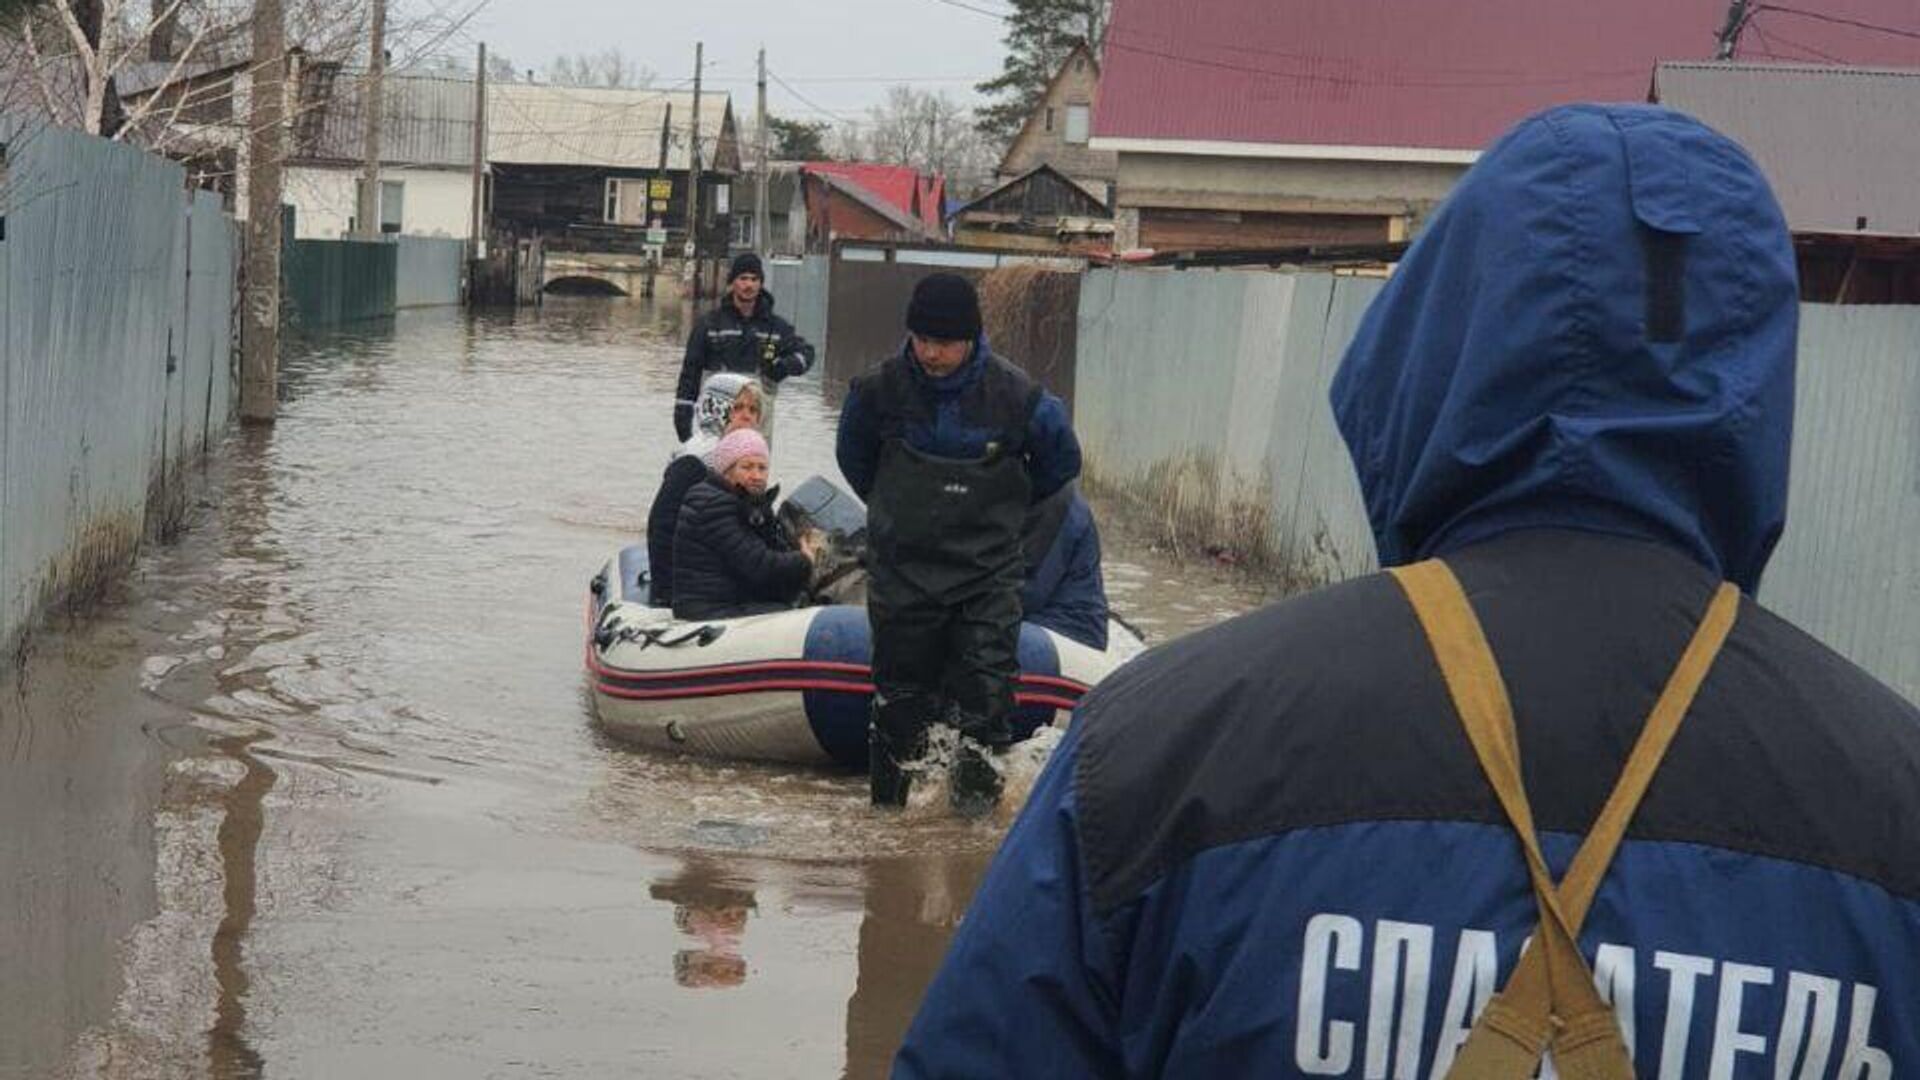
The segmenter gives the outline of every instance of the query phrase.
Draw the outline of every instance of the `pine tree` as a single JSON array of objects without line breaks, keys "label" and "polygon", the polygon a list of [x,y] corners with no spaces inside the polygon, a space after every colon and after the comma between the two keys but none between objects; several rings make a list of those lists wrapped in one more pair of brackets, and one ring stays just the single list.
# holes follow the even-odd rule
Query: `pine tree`
[{"label": "pine tree", "polygon": [[1048,84],[1075,45],[1084,42],[1097,53],[1105,30],[1111,0],[1009,0],[1013,12],[1006,17],[1007,31],[1003,40],[1008,50],[1001,75],[976,86],[977,91],[996,100],[976,110],[976,125],[983,134],[1003,144],[1013,138],[1038,102]]}]

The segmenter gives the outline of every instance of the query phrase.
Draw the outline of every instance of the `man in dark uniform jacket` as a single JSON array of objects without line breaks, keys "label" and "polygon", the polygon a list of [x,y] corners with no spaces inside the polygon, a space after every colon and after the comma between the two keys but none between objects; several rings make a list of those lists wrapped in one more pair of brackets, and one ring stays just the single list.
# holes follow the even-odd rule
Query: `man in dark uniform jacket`
[{"label": "man in dark uniform jacket", "polygon": [[[1119,671],[1089,696],[988,873],[905,1040],[895,1077],[1429,1077],[1494,1075],[1468,1064],[1476,1040],[1503,1040],[1526,1077],[1549,1039],[1560,1075],[1885,1079],[1920,1073],[1920,715],[1912,704],[1748,597],[1757,584],[1785,521],[1798,305],[1794,248],[1765,178],[1740,147],[1686,116],[1651,106],[1565,106],[1528,119],[1484,154],[1428,224],[1368,312],[1333,384],[1333,409],[1354,461],[1385,573],[1336,584],[1163,646]],[[1422,596],[1441,573],[1455,579],[1505,682],[1503,693],[1468,696],[1452,665],[1472,635],[1432,629]],[[1600,811],[1650,733],[1674,733],[1599,877],[1568,870],[1576,844],[1619,833]],[[1566,962],[1543,988],[1555,1001],[1591,998],[1576,1047],[1569,1015],[1532,1013],[1515,972]],[[1654,705],[1690,666],[1698,627],[1718,631],[1731,628],[1678,712]],[[1483,742],[1469,720],[1510,701],[1509,741]],[[1574,1071],[1565,1056],[1611,1046],[1620,1055],[1610,1072]],[[1514,758],[1538,828],[1516,826]],[[1530,1021],[1473,1028],[1475,1015]]]},{"label": "man in dark uniform jacket", "polygon": [[728,290],[718,306],[697,320],[688,338],[675,396],[673,420],[677,436],[683,443],[693,435],[693,410],[706,376],[723,371],[759,376],[768,391],[768,400],[763,402],[762,431],[771,434],[773,389],[784,379],[806,373],[814,363],[815,349],[796,333],[792,325],[773,311],[774,297],[763,289],[763,264],[758,256],[748,251],[735,257],[728,271]]},{"label": "man in dark uniform jacket", "polygon": [[843,409],[835,447],[842,472],[866,503],[872,552],[868,591],[876,694],[870,741],[871,794],[875,805],[903,805],[936,723],[956,728],[961,743],[949,780],[954,807],[967,815],[983,812],[997,800],[1001,781],[990,754],[1009,743],[1026,559],[1022,543],[1029,505],[1058,491],[1080,472],[1080,452],[1062,402],[984,345],[977,294],[968,279],[936,273],[917,283],[907,314],[908,339],[898,352],[852,382]]}]

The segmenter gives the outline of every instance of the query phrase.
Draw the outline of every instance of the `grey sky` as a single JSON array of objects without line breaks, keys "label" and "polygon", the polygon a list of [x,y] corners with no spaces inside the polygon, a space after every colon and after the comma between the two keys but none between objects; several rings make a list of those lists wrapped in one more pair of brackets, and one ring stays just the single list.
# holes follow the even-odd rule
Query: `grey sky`
[{"label": "grey sky", "polygon": [[[657,73],[656,85],[672,85],[691,78],[695,40],[705,41],[709,85],[732,93],[737,115],[753,108],[755,50],[765,44],[769,69],[822,109],[848,117],[862,117],[867,107],[883,98],[890,81],[912,81],[922,89],[946,90],[965,103],[974,103],[973,83],[998,71],[1003,56],[1000,21],[935,0],[657,0],[493,0],[469,28],[472,36],[485,40],[490,51],[510,57],[519,69],[543,68],[554,55],[616,49]],[[776,82],[769,81],[769,107],[775,114],[798,119],[826,119]],[[973,8],[1004,9],[1000,0],[963,0]]]}]

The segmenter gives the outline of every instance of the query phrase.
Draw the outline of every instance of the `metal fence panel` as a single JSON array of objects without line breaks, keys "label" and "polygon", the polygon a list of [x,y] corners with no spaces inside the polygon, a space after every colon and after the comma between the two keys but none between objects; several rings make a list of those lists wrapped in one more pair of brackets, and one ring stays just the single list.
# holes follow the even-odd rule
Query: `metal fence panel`
[{"label": "metal fence panel", "polygon": [[[189,275],[190,217],[181,168],[128,146],[53,128],[0,119],[0,140],[8,145],[4,198],[5,236],[0,249],[0,452],[0,643],[10,642],[58,596],[89,591],[117,572],[140,542],[157,494],[169,492],[167,462],[189,444],[187,373],[201,320]],[[208,319],[231,320],[230,294]],[[224,252],[226,281],[232,283],[232,248]],[[207,427],[204,407],[196,428]]]},{"label": "metal fence panel", "polygon": [[1762,583],[1761,598],[1771,607],[1914,700],[1920,702],[1920,309],[1906,307],[1803,305],[1802,313],[1793,454],[1787,530]]},{"label": "metal fence panel", "polygon": [[296,325],[313,327],[390,317],[395,309],[397,256],[396,244],[378,240],[292,240],[285,248],[283,279],[285,286],[285,318]]},{"label": "metal fence panel", "polygon": [[467,247],[464,240],[442,238],[402,236],[393,243],[396,249],[395,306],[401,308],[456,305],[461,302],[461,286]]},{"label": "metal fence panel", "polygon": [[827,339],[830,260],[825,256],[806,256],[799,260],[769,260],[766,266],[766,287],[774,295],[776,312],[791,322],[799,334],[815,347],[817,358],[823,368],[828,346]]},{"label": "metal fence panel", "polygon": [[[1076,421],[1092,478],[1136,497],[1176,541],[1254,551],[1303,586],[1344,579],[1375,568],[1374,543],[1356,480],[1327,403],[1331,380],[1381,282],[1310,273],[1095,270],[1081,282]],[[1920,375],[1920,308],[1806,305],[1803,311],[1788,530],[1762,585],[1763,601],[1913,700],[1920,700]]]}]

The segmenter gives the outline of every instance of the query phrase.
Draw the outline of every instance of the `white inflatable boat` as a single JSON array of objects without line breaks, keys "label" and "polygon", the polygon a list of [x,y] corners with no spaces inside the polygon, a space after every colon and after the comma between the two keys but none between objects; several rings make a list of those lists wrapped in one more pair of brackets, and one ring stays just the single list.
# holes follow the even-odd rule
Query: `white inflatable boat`
[{"label": "white inflatable boat", "polygon": [[[614,737],[647,747],[729,758],[865,768],[871,683],[869,625],[865,607],[836,604],[733,619],[685,621],[649,604],[644,543],[620,550],[591,582],[585,659],[598,721]],[[1109,648],[1099,651],[1041,627],[1024,624],[1019,640],[1016,733],[1021,739],[1073,708],[1083,694],[1143,647],[1139,637],[1117,621],[1110,625]]]}]

